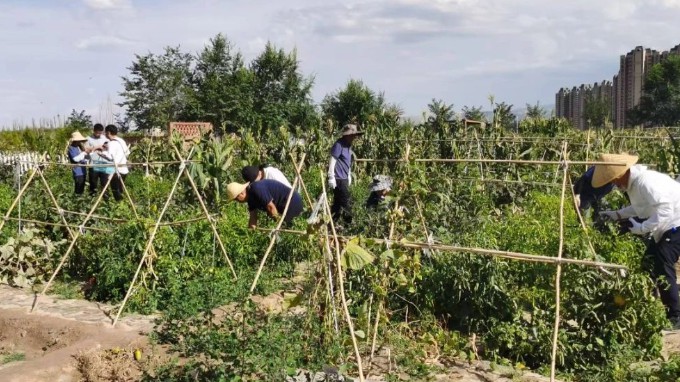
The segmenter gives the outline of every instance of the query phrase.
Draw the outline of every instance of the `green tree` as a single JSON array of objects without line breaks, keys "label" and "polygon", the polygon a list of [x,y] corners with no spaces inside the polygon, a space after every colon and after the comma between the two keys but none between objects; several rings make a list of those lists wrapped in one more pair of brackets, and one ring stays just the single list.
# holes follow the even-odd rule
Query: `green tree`
[{"label": "green tree", "polygon": [[507,104],[504,102],[496,103],[494,109],[494,124],[497,128],[501,128],[510,130],[516,128],[516,115],[512,112],[513,104]]},{"label": "green tree", "polygon": [[124,107],[128,115],[138,128],[143,129],[158,128],[167,129],[170,122],[187,118],[198,113],[195,97],[195,92],[192,86],[192,66],[194,59],[190,54],[182,53],[178,47],[166,47],[163,55],[156,55],[152,53],[142,56],[136,55],[136,59],[128,69],[130,72],[129,76],[123,78],[124,91],[119,94],[125,99],[118,105]]},{"label": "green tree", "polygon": [[632,110],[631,117],[631,121],[635,124],[646,124],[666,126],[675,126],[680,125],[680,55],[670,55],[667,59],[653,66],[646,75],[643,92],[639,105]]},{"label": "green tree", "polygon": [[278,49],[269,42],[263,51],[249,66],[253,76],[253,107],[258,119],[258,124],[262,132],[283,126],[290,126],[294,128],[306,127],[318,120],[311,96],[311,90],[313,83],[313,77],[304,77],[300,70],[296,52],[286,53],[283,49]]},{"label": "green tree", "polygon": [[341,126],[347,123],[357,123],[363,127],[370,122],[375,122],[386,106],[383,94],[374,92],[360,80],[350,79],[344,88],[326,96],[322,102],[321,107],[324,118],[333,120],[337,125]]},{"label": "green tree", "polygon": [[479,107],[474,107],[464,106],[461,111],[465,119],[473,120],[475,121],[486,122],[486,118],[483,111],[481,106]]},{"label": "green tree", "polygon": [[588,128],[594,127],[597,128],[604,128],[610,119],[611,109],[611,103],[609,99],[605,98],[598,98],[591,95],[585,101],[583,116],[587,124]]},{"label": "green tree", "polygon": [[526,118],[534,120],[541,120],[545,119],[547,114],[546,110],[542,107],[538,101],[535,105],[532,105],[527,103],[526,106]]},{"label": "green tree", "polygon": [[78,112],[74,109],[73,109],[70,114],[67,118],[65,122],[65,126],[69,128],[74,130],[78,130],[91,129],[93,125],[92,118],[90,115],[86,114],[85,109]]},{"label": "green tree", "polygon": [[212,123],[214,127],[219,128],[224,125],[230,130],[235,130],[239,127],[246,126],[253,122],[252,117],[252,110],[253,106],[251,91],[252,75],[244,65],[243,58],[239,52],[234,52],[234,48],[224,35],[218,33],[196,58],[196,66],[192,77],[196,91],[197,108],[194,112],[197,118]]}]

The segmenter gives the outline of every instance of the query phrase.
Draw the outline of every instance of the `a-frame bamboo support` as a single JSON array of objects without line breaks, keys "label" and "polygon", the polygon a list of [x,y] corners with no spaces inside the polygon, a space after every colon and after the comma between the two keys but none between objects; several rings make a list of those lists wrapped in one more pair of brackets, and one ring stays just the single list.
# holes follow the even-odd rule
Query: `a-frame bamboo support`
[{"label": "a-frame bamboo support", "polygon": [[[30,184],[33,180],[38,170],[38,166],[35,167],[31,173],[23,186],[11,204],[9,208],[4,216],[2,221],[0,221],[0,231],[2,230],[6,222],[9,218],[11,214]],[[47,154],[45,151],[41,156],[40,162],[44,161],[44,159]]]}]

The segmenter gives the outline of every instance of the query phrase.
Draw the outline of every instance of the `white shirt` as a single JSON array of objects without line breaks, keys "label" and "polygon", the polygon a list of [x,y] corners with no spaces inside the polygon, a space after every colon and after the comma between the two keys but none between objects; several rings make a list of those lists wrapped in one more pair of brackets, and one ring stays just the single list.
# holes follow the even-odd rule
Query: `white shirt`
[{"label": "white shirt", "polygon": [[108,142],[108,140],[103,134],[98,138],[93,137],[95,136],[89,136],[87,139],[87,147],[91,147],[94,148],[102,146],[105,142]]},{"label": "white shirt", "polygon": [[113,161],[117,166],[119,174],[126,174],[129,172],[128,167],[124,165],[127,164],[127,156],[130,152],[128,147],[126,143],[122,138],[117,137],[110,140],[108,144],[108,153],[113,157]]},{"label": "white shirt", "polygon": [[656,242],[660,241],[663,233],[675,227],[680,226],[680,184],[667,175],[652,170],[648,170],[646,166],[636,165],[631,167],[627,190],[631,205],[618,211],[622,218],[639,217],[647,220],[642,223],[642,232],[652,234]]},{"label": "white shirt", "polygon": [[263,179],[269,179],[277,181],[286,185],[287,187],[292,188],[291,184],[285,176],[279,169],[272,167],[266,167],[263,169],[264,175]]}]

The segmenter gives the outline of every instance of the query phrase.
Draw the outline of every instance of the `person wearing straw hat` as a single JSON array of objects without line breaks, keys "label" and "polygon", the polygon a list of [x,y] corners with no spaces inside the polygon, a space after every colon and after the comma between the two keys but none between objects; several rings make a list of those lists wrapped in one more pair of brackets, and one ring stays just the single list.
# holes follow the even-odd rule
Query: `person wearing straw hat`
[{"label": "person wearing straw hat", "polygon": [[595,167],[591,166],[573,185],[574,194],[576,196],[579,209],[583,212],[593,207],[595,214],[598,214],[600,210],[600,201],[614,189],[614,184],[608,183],[601,187],[595,188],[591,184]]},{"label": "person wearing straw hat", "polygon": [[383,175],[376,175],[373,179],[370,189],[370,194],[366,202],[366,208],[374,208],[378,206],[384,202],[386,195],[390,192],[392,185],[392,181],[391,177]]},{"label": "person wearing straw hat", "polygon": [[[341,220],[350,225],[352,220],[351,209],[351,195],[349,189],[352,181],[351,174],[352,152],[351,148],[353,141],[359,136],[364,134],[359,130],[356,124],[347,124],[343,126],[341,137],[335,142],[330,151],[330,156],[328,171],[328,183],[330,187],[334,191],[333,200],[331,211],[334,221],[338,222]],[[343,227],[339,226],[340,230]]]},{"label": "person wearing straw hat", "polygon": [[[266,212],[272,219],[278,219],[285,209],[291,189],[291,188],[277,181],[268,179],[264,179],[253,183],[242,183],[233,182],[227,185],[227,197],[229,201],[235,200],[240,203],[247,203],[250,214],[248,228],[256,228],[258,220],[258,210]],[[293,192],[288,209],[284,218],[284,224],[289,225],[293,219],[301,214],[303,210],[303,204],[301,196],[298,192],[292,191]]]},{"label": "person wearing straw hat", "polygon": [[[88,153],[84,150],[83,146],[87,139],[79,132],[77,131],[72,133],[68,150],[68,156],[70,164],[83,165],[87,165],[89,157]],[[72,170],[74,182],[74,193],[77,195],[82,195],[85,187],[85,167],[81,166],[74,166]]]},{"label": "person wearing straw hat", "polygon": [[[661,299],[666,309],[668,318],[674,329],[680,329],[680,300],[675,265],[680,255],[680,184],[667,175],[651,170],[642,165],[637,165],[638,157],[626,154],[604,154],[599,158],[599,162],[609,162],[613,164],[599,164],[595,166],[592,182],[592,186],[597,188],[611,182],[615,186],[629,195],[630,205],[619,210],[599,212],[602,217],[612,221],[629,220],[629,232],[645,237],[651,237],[645,255],[650,257],[653,261],[652,275],[656,281]],[[647,219],[639,223],[634,217]]]}]

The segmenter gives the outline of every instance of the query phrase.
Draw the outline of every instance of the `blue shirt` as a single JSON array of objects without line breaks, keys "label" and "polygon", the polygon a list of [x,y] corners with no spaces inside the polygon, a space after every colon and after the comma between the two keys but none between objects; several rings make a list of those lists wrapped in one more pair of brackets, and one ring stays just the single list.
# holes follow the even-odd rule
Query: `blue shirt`
[{"label": "blue shirt", "polygon": [[348,179],[350,171],[351,165],[351,147],[345,143],[343,139],[339,139],[334,144],[331,149],[331,156],[337,160],[335,168],[335,177],[338,179]]},{"label": "blue shirt", "polygon": [[598,188],[594,188],[591,183],[593,176],[595,167],[591,166],[577,181],[574,185],[574,193],[580,195],[580,204],[579,208],[585,210],[591,207],[593,203],[594,203],[602,198],[612,191],[614,186],[610,183]]},{"label": "blue shirt", "polygon": [[[248,207],[250,211],[257,210],[267,211],[267,206],[269,202],[273,202],[279,214],[282,214],[285,208],[288,196],[291,190],[291,188],[277,181],[268,179],[264,179],[250,184],[248,190]],[[290,203],[288,211],[284,220],[288,221],[302,212],[303,208],[302,198],[299,193],[294,192]]]},{"label": "blue shirt", "polygon": [[[68,155],[70,163],[75,164],[87,164],[87,160],[84,159],[77,162],[73,159],[82,153],[81,148],[73,146],[68,146]],[[85,168],[80,166],[76,166],[72,168],[73,176],[85,176]]]}]

